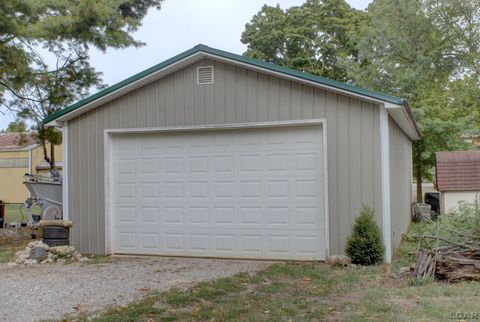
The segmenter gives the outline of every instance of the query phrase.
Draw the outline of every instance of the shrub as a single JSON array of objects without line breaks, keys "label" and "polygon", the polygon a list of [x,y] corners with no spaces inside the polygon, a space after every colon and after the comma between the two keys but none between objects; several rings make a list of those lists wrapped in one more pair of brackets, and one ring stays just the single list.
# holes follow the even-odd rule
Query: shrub
[{"label": "shrub", "polygon": [[[424,221],[417,224],[415,230],[411,230],[405,238],[420,242],[422,248],[435,248],[441,246],[453,245],[451,243],[458,243],[463,244],[467,239],[473,239],[480,242],[480,214],[479,203],[460,202],[452,211],[440,215],[436,221]],[[432,238],[426,238],[423,236],[440,236],[443,240]]]},{"label": "shrub", "polygon": [[375,264],[383,259],[384,252],[384,248],[382,240],[382,233],[374,218],[374,211],[370,208],[364,205],[360,214],[356,219],[354,223],[352,233],[346,242],[346,253],[352,260],[352,262],[356,264],[369,265]]}]

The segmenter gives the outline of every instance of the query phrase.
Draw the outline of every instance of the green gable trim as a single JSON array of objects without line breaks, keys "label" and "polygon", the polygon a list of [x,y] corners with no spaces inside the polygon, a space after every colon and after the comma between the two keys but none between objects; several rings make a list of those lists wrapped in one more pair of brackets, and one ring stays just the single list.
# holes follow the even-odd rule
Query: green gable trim
[{"label": "green gable trim", "polygon": [[133,83],[194,54],[201,52],[246,64],[298,78],[334,88],[346,91],[364,96],[383,101],[399,105],[403,105],[403,100],[397,97],[365,89],[330,79],[269,63],[255,59],[239,55],[216,49],[200,44],[165,61],[151,67],[126,79],[104,89],[75,103],[68,106],[46,117],[43,121],[44,124],[48,123],[79,108]]},{"label": "green gable trim", "polygon": [[52,121],[81,107],[111,93],[143,78],[151,74],[172,64],[196,53],[199,51],[197,46],[171,58],[163,62],[153,66],[124,80],[117,83],[102,90],[79,101],[53,113],[45,118],[42,122],[45,124]]}]

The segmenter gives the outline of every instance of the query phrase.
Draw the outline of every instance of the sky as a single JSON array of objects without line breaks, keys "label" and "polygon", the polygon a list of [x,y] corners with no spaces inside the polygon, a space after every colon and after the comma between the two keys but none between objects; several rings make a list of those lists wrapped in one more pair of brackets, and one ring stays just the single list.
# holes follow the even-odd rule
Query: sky
[{"label": "sky", "polygon": [[[143,25],[134,35],[135,39],[142,41],[146,43],[145,47],[116,50],[109,49],[104,53],[97,50],[91,50],[91,61],[97,70],[103,72],[103,80],[108,85],[112,85],[130,76],[193,47],[199,43],[212,47],[238,54],[243,54],[247,47],[240,42],[241,35],[247,22],[260,10],[263,4],[272,5],[279,4],[283,9],[303,4],[304,0],[166,0],[163,4],[161,10],[151,9],[143,21]],[[371,0],[346,0],[352,7],[363,10]],[[0,115],[0,129],[4,129],[13,118],[11,114]]]}]

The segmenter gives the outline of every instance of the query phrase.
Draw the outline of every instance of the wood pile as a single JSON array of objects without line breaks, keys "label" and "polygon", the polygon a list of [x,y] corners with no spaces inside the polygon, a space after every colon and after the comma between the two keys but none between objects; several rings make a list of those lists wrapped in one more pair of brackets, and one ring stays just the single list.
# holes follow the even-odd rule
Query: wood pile
[{"label": "wood pile", "polygon": [[[415,265],[413,269],[413,276],[420,279],[424,279],[433,278],[450,282],[458,282],[466,280],[471,280],[480,281],[480,244],[473,242],[465,242],[464,244],[451,242],[451,245],[438,247],[431,249],[419,249],[417,252]],[[431,238],[441,238],[439,237],[428,237]]]}]

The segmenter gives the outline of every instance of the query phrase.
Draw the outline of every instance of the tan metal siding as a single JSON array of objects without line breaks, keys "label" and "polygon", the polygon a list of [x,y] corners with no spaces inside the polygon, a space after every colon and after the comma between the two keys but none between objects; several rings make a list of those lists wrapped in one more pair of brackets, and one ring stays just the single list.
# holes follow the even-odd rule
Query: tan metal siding
[{"label": "tan metal siding", "polygon": [[[82,252],[101,253],[105,252],[104,179],[104,130],[114,128],[159,127],[169,125],[186,125],[287,120],[292,119],[327,118],[330,227],[330,254],[343,252],[345,239],[350,232],[352,221],[364,203],[374,208],[381,225],[381,192],[378,106],[341,95],[212,60],[204,60],[117,99],[70,121],[69,134],[70,216],[74,221],[73,242]],[[215,68],[215,85],[196,85],[196,66],[212,64]]]},{"label": "tan metal siding", "polygon": [[410,223],[411,219],[412,187],[412,146],[411,141],[395,122],[389,117],[389,147],[390,169],[390,179],[391,221],[392,243],[392,253],[400,244],[402,235],[407,229]]},{"label": "tan metal siding", "polygon": [[[32,169],[29,168],[29,151],[0,151],[0,200],[7,203],[22,203],[29,197],[29,193],[26,187],[23,183],[25,174],[30,173],[35,175],[40,174],[36,167],[43,161],[43,146],[39,146],[31,149],[31,165]],[[55,146],[55,161],[62,162],[62,153],[61,146]],[[47,144],[47,152],[50,156],[50,146]],[[48,172],[48,170],[45,171],[41,170],[40,172]]]}]

